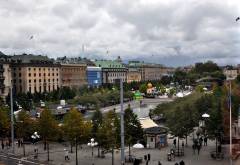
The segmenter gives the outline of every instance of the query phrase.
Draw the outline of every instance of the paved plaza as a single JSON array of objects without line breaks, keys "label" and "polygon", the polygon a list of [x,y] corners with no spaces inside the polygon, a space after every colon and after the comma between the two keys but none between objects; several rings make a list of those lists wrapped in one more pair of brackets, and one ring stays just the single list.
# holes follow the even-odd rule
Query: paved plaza
[{"label": "paved plaza", "polygon": [[[177,162],[184,160],[186,165],[226,165],[230,164],[229,162],[228,155],[225,155],[224,160],[213,160],[210,156],[210,151],[215,151],[215,142],[210,140],[208,146],[203,146],[198,156],[197,152],[193,155],[192,144],[189,137],[189,145],[184,147],[184,156],[180,157],[176,157],[175,160],[167,161],[167,154],[173,146],[172,145],[172,139],[169,140],[169,146],[161,149],[132,149],[131,152],[134,156],[143,158],[147,154],[151,154],[151,159],[147,165],[158,165],[158,160],[164,165],[173,165]],[[70,149],[69,145],[54,143],[50,143],[50,160],[51,161],[47,162],[47,152],[43,150],[43,144],[37,144],[39,152],[37,161],[34,158],[34,145],[26,145],[26,156],[24,159],[30,162],[22,162],[23,165],[31,164],[30,161],[36,162],[35,164],[63,165],[76,165],[75,158],[75,148],[73,148],[74,152],[69,154],[71,160],[67,161],[64,160],[64,148]],[[97,158],[97,148],[94,149],[94,157],[91,156],[91,148],[85,145],[78,149],[78,159],[79,165],[90,165],[94,162],[95,165],[112,165],[112,160],[111,153],[107,153],[105,158]],[[116,165],[120,165],[120,151],[115,150],[115,154],[114,163]],[[18,158],[23,158],[23,149],[16,146],[16,154]],[[226,153],[228,152],[228,147],[223,145],[223,152]],[[239,160],[232,163],[235,165],[239,165],[240,161]],[[127,156],[128,150],[126,147],[125,153]],[[3,152],[1,149],[2,156],[6,150]],[[142,164],[146,164],[144,160]],[[10,165],[15,163],[9,163]],[[125,164],[130,164],[129,162]],[[1,165],[1,158],[0,163]]]}]

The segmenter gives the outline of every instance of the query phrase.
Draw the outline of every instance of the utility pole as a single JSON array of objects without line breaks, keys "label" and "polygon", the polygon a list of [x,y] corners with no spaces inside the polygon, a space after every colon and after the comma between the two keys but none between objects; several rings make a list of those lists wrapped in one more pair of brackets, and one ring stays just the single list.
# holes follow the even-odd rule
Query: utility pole
[{"label": "utility pole", "polygon": [[232,105],[231,100],[231,80],[229,80],[229,84],[230,82],[229,87],[229,111],[230,115],[229,113],[230,119],[230,125],[229,123],[230,129],[229,127],[230,131],[230,148],[229,146],[230,150],[229,152],[230,156],[230,165],[232,165],[232,114],[231,110],[232,112],[231,105],[232,107],[231,103]]},{"label": "utility pole", "polygon": [[14,119],[13,104],[13,88],[11,83],[10,92],[10,96],[11,100],[10,98],[11,102],[11,134],[12,148],[12,152],[14,155],[15,151],[14,146],[15,148],[14,144],[15,146],[14,141]]},{"label": "utility pole", "polygon": [[120,95],[121,111],[121,165],[124,165],[125,161],[124,150],[125,147],[124,142],[124,117],[123,102],[123,81],[124,80],[120,79]]}]

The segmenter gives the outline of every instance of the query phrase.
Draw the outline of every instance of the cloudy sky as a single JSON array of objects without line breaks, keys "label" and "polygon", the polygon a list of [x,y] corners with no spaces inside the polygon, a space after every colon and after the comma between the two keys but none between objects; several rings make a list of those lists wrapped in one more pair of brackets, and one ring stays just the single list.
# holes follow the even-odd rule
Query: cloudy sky
[{"label": "cloudy sky", "polygon": [[43,54],[51,57],[66,56],[83,56],[94,59],[98,58],[113,59],[120,55],[124,60],[144,60],[148,62],[163,63],[167,65],[174,66],[184,65],[193,63],[197,61],[203,61],[212,60],[220,64],[233,64],[240,63],[240,22],[235,21],[236,17],[240,16],[240,2],[237,0],[0,0],[0,50],[6,54],[15,54],[24,53]]}]

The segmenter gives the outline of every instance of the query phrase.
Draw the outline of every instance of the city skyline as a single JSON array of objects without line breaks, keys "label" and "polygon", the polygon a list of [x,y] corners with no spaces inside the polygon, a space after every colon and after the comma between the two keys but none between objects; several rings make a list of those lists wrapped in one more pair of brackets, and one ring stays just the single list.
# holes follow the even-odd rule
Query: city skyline
[{"label": "city skyline", "polygon": [[182,66],[211,60],[221,65],[240,63],[239,54],[239,36],[240,32],[239,28],[240,24],[234,20],[239,14],[239,8],[236,0],[231,0],[224,2],[214,0],[210,2],[206,0],[199,2],[195,0],[182,1],[172,0],[167,2],[161,1],[100,1],[74,1],[68,2],[64,0],[58,1],[39,1],[35,0],[17,1],[9,0],[0,2],[1,13],[0,14],[0,20],[2,24],[0,32],[0,50],[5,54],[19,54],[26,53],[47,55],[53,58],[65,56],[72,57],[82,56],[92,59],[116,59],[117,56],[121,56],[125,60],[138,60],[164,64],[167,66]]}]

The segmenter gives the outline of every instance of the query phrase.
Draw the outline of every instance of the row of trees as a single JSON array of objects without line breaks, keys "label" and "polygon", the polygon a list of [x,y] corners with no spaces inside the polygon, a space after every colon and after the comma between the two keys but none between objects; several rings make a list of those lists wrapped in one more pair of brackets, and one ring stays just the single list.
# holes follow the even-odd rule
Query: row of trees
[{"label": "row of trees", "polygon": [[[26,111],[21,111],[18,116],[15,123],[16,134],[16,138],[21,139],[25,141],[31,140],[31,135],[36,131],[38,132],[44,145],[44,149],[46,149],[48,154],[48,161],[49,159],[49,143],[53,141],[68,141],[70,144],[70,149],[72,153],[74,145],[77,153],[77,146],[79,145],[86,144],[93,136],[98,143],[98,150],[100,154],[100,150],[107,151],[115,149],[120,147],[120,121],[119,116],[113,109],[104,115],[98,109],[95,111],[91,121],[84,119],[81,113],[74,109],[71,109],[64,119],[63,123],[59,124],[52,115],[49,110],[45,109],[41,114],[41,117],[38,119],[32,119]],[[125,110],[125,136],[126,144],[130,146],[138,141],[143,141],[143,131],[140,124],[139,120],[130,107]],[[0,138],[3,140],[10,137],[10,119],[9,115],[8,110],[1,107],[0,112]],[[25,154],[25,147],[23,147],[24,156]]]}]

